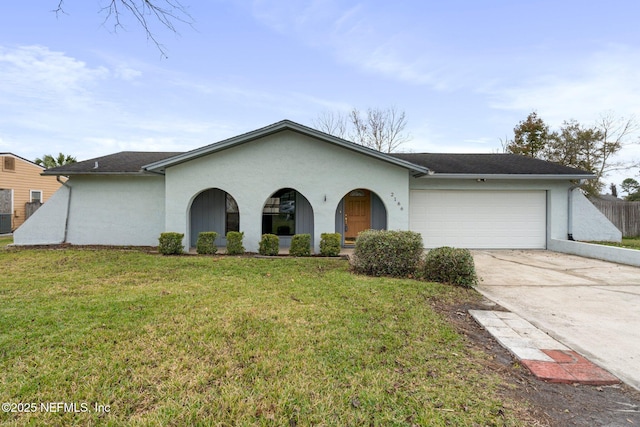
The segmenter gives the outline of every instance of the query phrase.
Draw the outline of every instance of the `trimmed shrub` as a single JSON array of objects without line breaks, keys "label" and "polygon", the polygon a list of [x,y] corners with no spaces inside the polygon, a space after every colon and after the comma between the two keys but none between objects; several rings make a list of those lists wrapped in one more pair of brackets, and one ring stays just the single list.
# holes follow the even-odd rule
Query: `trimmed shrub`
[{"label": "trimmed shrub", "polygon": [[292,256],[305,257],[311,255],[311,234],[297,234],[292,237],[289,253]]},{"label": "trimmed shrub", "polygon": [[199,232],[196,247],[196,252],[199,254],[215,254],[217,251],[217,246],[215,245],[215,241],[218,235],[218,232]]},{"label": "trimmed shrub", "polygon": [[320,250],[320,254],[324,256],[337,256],[340,254],[341,246],[340,248],[341,238],[341,233],[321,233]]},{"label": "trimmed shrub", "polygon": [[279,236],[272,234],[263,234],[259,246],[259,254],[262,255],[271,256],[278,255],[279,251]]},{"label": "trimmed shrub", "polygon": [[359,234],[356,240],[354,252],[353,268],[358,273],[376,276],[407,277],[416,273],[423,253],[422,237],[419,233],[408,231],[367,230]]},{"label": "trimmed shrub", "polygon": [[427,280],[467,287],[471,287],[477,284],[478,280],[472,255],[468,249],[464,249],[448,247],[439,247],[429,251],[425,259],[424,272],[424,278]]},{"label": "trimmed shrub", "polygon": [[165,232],[160,234],[159,240],[159,244],[158,249],[161,254],[166,255],[179,255],[183,253],[183,246],[182,241],[185,234],[174,232]]},{"label": "trimmed shrub", "polygon": [[243,240],[244,232],[231,231],[227,233],[226,239],[227,239],[226,253],[230,255],[241,255],[245,253],[245,249],[243,246]]}]

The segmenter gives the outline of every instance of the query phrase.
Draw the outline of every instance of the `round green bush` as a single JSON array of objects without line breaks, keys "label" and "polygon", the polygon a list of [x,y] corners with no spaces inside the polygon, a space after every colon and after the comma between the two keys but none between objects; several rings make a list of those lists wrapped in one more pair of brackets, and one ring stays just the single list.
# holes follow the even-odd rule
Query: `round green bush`
[{"label": "round green bush", "polygon": [[471,287],[477,284],[478,280],[472,255],[468,249],[464,249],[448,247],[439,247],[429,251],[426,257],[424,265],[424,278],[427,280],[467,287]]},{"label": "round green bush", "polygon": [[358,235],[355,245],[352,265],[355,272],[373,276],[407,277],[416,274],[423,252],[422,238],[420,234],[410,231],[365,230]]}]

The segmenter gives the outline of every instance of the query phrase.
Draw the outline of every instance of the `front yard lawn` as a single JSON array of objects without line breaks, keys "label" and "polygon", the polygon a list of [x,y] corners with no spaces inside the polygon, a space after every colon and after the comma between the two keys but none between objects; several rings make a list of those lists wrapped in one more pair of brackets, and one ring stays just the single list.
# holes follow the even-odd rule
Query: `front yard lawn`
[{"label": "front yard lawn", "polygon": [[[23,425],[250,425],[278,426],[413,425],[519,425],[516,402],[502,399],[500,378],[482,367],[488,356],[473,350],[445,319],[434,311],[431,304],[478,299],[475,291],[410,280],[365,277],[351,274],[346,261],[311,258],[260,259],[248,257],[167,257],[136,251],[70,249],[66,250],[0,250],[0,372],[0,402],[11,402],[16,412],[0,412],[0,424]],[[35,412],[25,412],[25,404],[35,405]]]},{"label": "front yard lawn", "polygon": [[623,238],[621,243],[607,242],[591,242],[593,243],[606,245],[611,246],[627,248],[632,249],[636,249],[640,250],[640,237],[627,237]]},{"label": "front yard lawn", "polygon": [[9,245],[13,243],[13,236],[11,235],[7,236],[0,236],[0,249],[4,249],[7,245]]}]

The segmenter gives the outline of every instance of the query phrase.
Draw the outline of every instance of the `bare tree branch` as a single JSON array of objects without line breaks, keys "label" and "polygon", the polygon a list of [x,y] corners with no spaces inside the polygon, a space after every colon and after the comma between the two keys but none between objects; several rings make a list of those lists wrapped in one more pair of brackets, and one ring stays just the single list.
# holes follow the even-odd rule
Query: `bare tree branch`
[{"label": "bare tree branch", "polygon": [[601,115],[600,119],[597,121],[596,126],[602,134],[602,140],[601,155],[603,159],[597,172],[598,178],[600,179],[613,171],[629,169],[635,166],[626,162],[609,162],[610,157],[621,150],[625,146],[630,144],[628,137],[640,130],[640,125],[637,121],[634,116],[627,118],[615,116],[613,112],[608,112]]},{"label": "bare tree branch", "polygon": [[[132,16],[137,23],[142,27],[148,40],[152,42],[160,52],[163,57],[167,58],[166,49],[159,41],[153,29],[153,23],[158,22],[163,26],[173,32],[179,34],[177,30],[176,23],[181,23],[192,26],[194,21],[184,5],[179,0],[103,0],[102,4],[106,1],[106,5],[100,8],[100,12],[105,15],[103,25],[112,23],[113,31],[116,32],[120,29],[126,29],[121,18],[126,15]],[[52,11],[57,15],[61,13],[66,14],[64,0],[59,0],[57,8]]]},{"label": "bare tree branch", "polygon": [[314,127],[321,131],[338,137],[343,139],[347,137],[347,130],[348,126],[347,119],[345,116],[335,112],[330,111],[326,111],[320,114],[317,118],[312,121]]},{"label": "bare tree branch", "polygon": [[59,2],[57,8],[52,10],[56,15],[57,17],[59,13],[67,14],[66,13],[63,8],[64,2],[64,0],[59,0]]},{"label": "bare tree branch", "polygon": [[399,111],[393,106],[386,109],[374,108],[369,108],[364,116],[358,109],[354,108],[347,114],[332,112],[321,113],[313,122],[314,127],[332,135],[349,139],[361,145],[383,152],[391,153],[398,150],[401,145],[410,140],[410,136],[404,132],[406,125],[406,116],[404,111]]}]

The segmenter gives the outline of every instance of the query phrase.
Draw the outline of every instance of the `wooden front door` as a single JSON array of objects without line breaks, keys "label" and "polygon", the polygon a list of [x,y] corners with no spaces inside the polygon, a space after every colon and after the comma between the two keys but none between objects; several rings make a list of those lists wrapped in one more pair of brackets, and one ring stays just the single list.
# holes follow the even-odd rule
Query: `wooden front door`
[{"label": "wooden front door", "polygon": [[358,234],[360,232],[371,228],[371,198],[369,190],[358,189],[350,192],[344,199],[344,236],[345,244],[354,244]]}]

